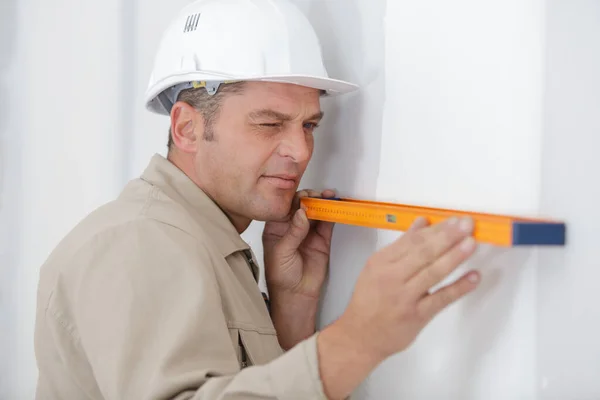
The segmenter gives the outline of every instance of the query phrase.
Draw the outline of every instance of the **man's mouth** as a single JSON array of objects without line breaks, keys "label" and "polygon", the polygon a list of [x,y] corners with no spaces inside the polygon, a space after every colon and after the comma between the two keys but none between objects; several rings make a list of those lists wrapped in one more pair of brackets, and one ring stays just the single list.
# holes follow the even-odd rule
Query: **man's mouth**
[{"label": "man's mouth", "polygon": [[283,189],[291,189],[296,187],[299,178],[297,175],[283,174],[277,174],[275,175],[264,175],[263,178],[270,184],[278,188]]}]

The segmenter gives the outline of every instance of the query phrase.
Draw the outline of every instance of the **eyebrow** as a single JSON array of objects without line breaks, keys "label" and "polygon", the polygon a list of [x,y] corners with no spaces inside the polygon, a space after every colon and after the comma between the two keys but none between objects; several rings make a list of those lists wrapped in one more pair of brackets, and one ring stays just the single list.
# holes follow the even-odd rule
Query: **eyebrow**
[{"label": "eyebrow", "polygon": [[[290,115],[278,112],[274,110],[268,109],[262,109],[260,110],[254,111],[249,114],[249,117],[252,119],[269,118],[284,121],[290,121],[294,119]],[[324,111],[319,112],[312,115],[305,120],[321,120],[324,115]]]}]

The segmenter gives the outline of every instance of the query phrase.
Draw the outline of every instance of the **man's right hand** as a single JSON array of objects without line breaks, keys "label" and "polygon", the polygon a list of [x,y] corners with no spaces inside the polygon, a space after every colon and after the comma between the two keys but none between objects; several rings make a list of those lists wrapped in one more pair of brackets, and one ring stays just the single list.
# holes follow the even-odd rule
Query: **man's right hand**
[{"label": "man's right hand", "polygon": [[475,289],[480,279],[478,272],[471,271],[455,282],[433,293],[428,291],[443,280],[474,253],[476,246],[472,236],[473,226],[472,219],[453,219],[429,226],[424,219],[417,220],[409,230],[396,241],[372,255],[360,275],[348,307],[339,319],[321,332],[318,339],[320,370],[325,391],[330,399],[345,399],[376,366],[390,356],[406,349],[431,319],[447,306]]}]

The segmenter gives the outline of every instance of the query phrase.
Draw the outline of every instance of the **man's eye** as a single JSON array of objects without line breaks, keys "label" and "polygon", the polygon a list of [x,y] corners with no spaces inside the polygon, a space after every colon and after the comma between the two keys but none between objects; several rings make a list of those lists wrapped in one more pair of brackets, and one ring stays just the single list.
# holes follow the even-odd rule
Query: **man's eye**
[{"label": "man's eye", "polygon": [[313,130],[317,128],[318,128],[319,125],[316,123],[306,123],[304,126],[305,129],[308,129]]},{"label": "man's eye", "polygon": [[260,126],[271,127],[279,127],[282,125],[279,123],[264,123],[259,125],[262,125]]}]

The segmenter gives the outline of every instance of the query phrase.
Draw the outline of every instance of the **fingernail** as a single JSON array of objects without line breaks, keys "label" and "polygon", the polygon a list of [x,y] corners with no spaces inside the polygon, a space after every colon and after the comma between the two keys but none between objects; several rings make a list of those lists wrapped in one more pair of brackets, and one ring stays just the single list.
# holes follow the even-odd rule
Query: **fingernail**
[{"label": "fingernail", "polygon": [[460,224],[460,230],[466,233],[468,233],[472,231],[473,227],[473,223],[472,219],[468,217],[465,217],[461,219]]},{"label": "fingernail", "polygon": [[468,237],[464,239],[460,245],[461,250],[465,252],[468,252],[472,250],[474,246],[475,242],[473,238],[474,237]]},{"label": "fingernail", "polygon": [[299,209],[296,213],[295,217],[298,222],[299,220],[299,222],[304,220],[304,215],[303,217],[304,211],[303,209]]},{"label": "fingernail", "polygon": [[412,223],[409,228],[408,231],[412,231],[425,224],[426,223],[426,219],[423,217],[417,217]]},{"label": "fingernail", "polygon": [[452,217],[448,219],[447,222],[448,225],[451,226],[455,225],[458,221],[458,218],[456,217]]},{"label": "fingernail", "polygon": [[468,281],[472,283],[477,283],[479,281],[479,277],[478,274],[473,272],[468,275]]}]

